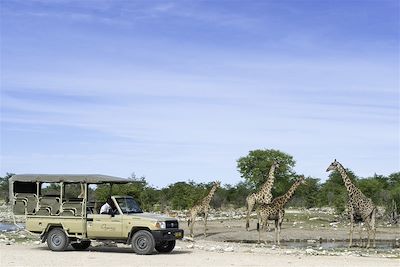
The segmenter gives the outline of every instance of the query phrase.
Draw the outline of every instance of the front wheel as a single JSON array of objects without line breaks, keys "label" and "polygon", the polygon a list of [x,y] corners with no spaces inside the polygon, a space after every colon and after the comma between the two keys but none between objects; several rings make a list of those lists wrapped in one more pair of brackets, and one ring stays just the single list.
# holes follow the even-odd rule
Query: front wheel
[{"label": "front wheel", "polygon": [[76,250],[80,251],[82,250],[86,250],[90,245],[92,243],[88,240],[84,240],[86,241],[82,241],[79,243],[71,243],[71,246]]},{"label": "front wheel", "polygon": [[148,255],[153,253],[155,246],[155,241],[153,235],[149,232],[145,230],[140,230],[134,234],[132,238],[132,247],[135,253],[142,255]]},{"label": "front wheel", "polygon": [[68,246],[69,242],[68,238],[65,233],[63,229],[59,228],[52,228],[48,234],[47,239],[46,239],[48,247],[53,251],[61,251],[65,250]]},{"label": "front wheel", "polygon": [[161,253],[168,253],[172,251],[174,249],[176,242],[177,241],[174,240],[170,241],[164,241],[155,247],[156,250]]}]

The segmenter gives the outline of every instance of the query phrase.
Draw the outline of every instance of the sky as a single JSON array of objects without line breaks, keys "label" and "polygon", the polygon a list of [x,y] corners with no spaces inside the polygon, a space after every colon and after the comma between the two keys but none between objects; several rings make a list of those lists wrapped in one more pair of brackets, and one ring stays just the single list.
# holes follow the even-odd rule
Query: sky
[{"label": "sky", "polygon": [[278,149],[293,156],[296,161],[295,172],[326,180],[326,168],[335,158],[361,178],[378,174],[387,175],[400,170],[400,111],[399,47],[400,7],[398,1],[276,1],[145,1],[1,0],[0,5],[1,18],[0,103],[1,142],[0,155],[0,177],[8,173],[97,173],[125,177],[132,175],[144,176],[151,185],[161,187],[179,181],[209,182],[216,180],[232,184],[242,180],[237,169],[237,159],[256,149]]}]

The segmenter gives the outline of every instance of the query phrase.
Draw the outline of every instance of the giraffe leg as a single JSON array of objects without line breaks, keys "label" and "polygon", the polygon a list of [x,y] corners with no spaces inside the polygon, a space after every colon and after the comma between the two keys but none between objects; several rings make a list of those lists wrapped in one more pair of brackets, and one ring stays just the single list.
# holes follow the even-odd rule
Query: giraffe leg
[{"label": "giraffe leg", "polygon": [[204,217],[204,236],[207,237],[207,232],[206,234],[207,227],[207,223],[208,211],[206,211]]},{"label": "giraffe leg", "polygon": [[265,238],[265,244],[269,243],[268,242],[267,237],[268,237],[268,233],[266,229],[267,229],[269,224],[268,221],[268,217],[266,217],[263,223],[263,231]]},{"label": "giraffe leg", "polygon": [[188,227],[190,227],[191,221],[191,213],[188,213],[187,216],[187,221]]},{"label": "giraffe leg", "polygon": [[363,247],[362,231],[362,226],[360,222],[359,225],[359,239],[360,247]]},{"label": "giraffe leg", "polygon": [[370,218],[367,222],[368,230],[368,239],[367,248],[371,247],[370,246],[370,242],[371,234],[372,232],[373,243],[373,247],[375,247],[375,236],[376,232],[375,223],[375,210],[373,210],[373,211]]},{"label": "giraffe leg", "polygon": [[352,245],[353,232],[354,228],[354,220],[353,211],[351,211],[350,219],[351,219],[350,225],[349,238],[349,245],[347,246],[351,247]]},{"label": "giraffe leg", "polygon": [[247,232],[249,229],[249,225],[250,215],[252,210],[254,206],[254,201],[253,203],[252,199],[247,199],[247,208],[246,223],[246,228]]},{"label": "giraffe leg", "polygon": [[268,219],[264,219],[262,216],[261,219],[260,227],[258,227],[259,237],[258,243],[261,243],[261,235],[263,232],[265,237],[264,240],[265,245],[267,242],[267,234],[265,230],[265,225],[269,224],[268,223]]},{"label": "giraffe leg", "polygon": [[370,224],[372,229],[373,237],[372,236],[373,240],[373,248],[377,247],[376,246],[375,238],[376,236],[376,209],[374,209],[371,216],[372,216],[371,219]]},{"label": "giraffe leg", "polygon": [[367,233],[368,239],[367,243],[366,248],[369,248],[370,246],[371,229],[370,225],[369,224],[368,222],[367,225]]},{"label": "giraffe leg", "polygon": [[193,230],[192,223],[193,222],[189,221],[190,222],[189,227],[190,232],[190,236],[193,237]]},{"label": "giraffe leg", "polygon": [[277,244],[278,238],[278,220],[275,220],[275,233],[274,244]]},{"label": "giraffe leg", "polygon": [[375,240],[376,234],[376,226],[374,225],[372,226],[373,240],[373,248],[377,247],[376,246],[376,242]]},{"label": "giraffe leg", "polygon": [[258,220],[257,227],[261,228],[264,231],[266,231],[266,229],[268,226],[268,219],[263,220],[266,215],[268,218],[268,215],[262,213],[260,208],[258,208],[257,211],[257,218]]},{"label": "giraffe leg", "polygon": [[281,227],[283,220],[283,216],[285,215],[281,214],[280,214],[278,222],[278,245],[280,245],[280,239]]},{"label": "giraffe leg", "polygon": [[195,221],[195,216],[192,215],[190,221],[190,236],[193,238],[194,237],[193,230],[194,225]]}]

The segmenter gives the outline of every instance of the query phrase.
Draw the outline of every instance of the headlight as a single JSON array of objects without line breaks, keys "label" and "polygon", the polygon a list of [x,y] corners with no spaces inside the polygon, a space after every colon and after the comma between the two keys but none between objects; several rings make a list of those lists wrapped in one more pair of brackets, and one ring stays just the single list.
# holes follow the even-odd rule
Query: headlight
[{"label": "headlight", "polygon": [[156,224],[156,227],[161,229],[165,229],[166,227],[166,223],[161,221],[162,222],[158,221]]}]

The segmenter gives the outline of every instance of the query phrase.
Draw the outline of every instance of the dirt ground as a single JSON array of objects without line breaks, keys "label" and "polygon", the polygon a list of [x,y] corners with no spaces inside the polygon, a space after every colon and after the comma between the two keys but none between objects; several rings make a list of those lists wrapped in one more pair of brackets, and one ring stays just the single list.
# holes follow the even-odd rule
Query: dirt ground
[{"label": "dirt ground", "polygon": [[[64,252],[53,252],[47,249],[46,245],[23,245],[19,244],[10,246],[0,245],[0,266],[61,266],[144,266],[251,266],[305,266],[309,267],[316,266],[355,266],[372,267],[379,266],[392,267],[399,266],[400,260],[375,256],[354,255],[334,256],[310,255],[297,252],[292,252],[276,250],[272,250],[267,248],[256,250],[224,252],[210,251],[194,248],[187,248],[187,243],[181,241],[177,243],[177,248],[170,254],[157,254],[146,256],[142,256],[132,253],[129,247],[93,247],[86,251],[75,251],[71,249]],[[211,246],[216,244],[216,242],[205,244],[201,240],[199,244]]]},{"label": "dirt ground", "polygon": [[[91,247],[86,251],[75,251],[70,247],[66,252],[51,252],[46,245],[38,242],[37,236],[31,236],[22,230],[15,232],[2,232],[0,243],[0,266],[133,266],[283,266],[364,266],[395,266],[400,267],[400,226],[387,225],[384,221],[377,221],[377,247],[368,249],[359,246],[358,235],[359,227],[354,228],[355,247],[348,248],[348,220],[341,221],[331,214],[315,212],[307,213],[303,211],[289,211],[285,217],[281,232],[282,241],[281,246],[273,245],[274,230],[262,233],[262,240],[267,242],[257,243],[258,237],[255,218],[251,220],[250,231],[246,231],[243,216],[237,218],[214,215],[207,225],[208,237],[203,236],[204,223],[198,220],[195,225],[195,239],[188,238],[189,230],[185,221],[181,219],[180,224],[185,231],[185,239],[178,241],[174,251],[169,254],[157,254],[146,256],[135,255],[129,246],[120,244],[93,242]],[[362,234],[366,237],[366,231]]]}]

